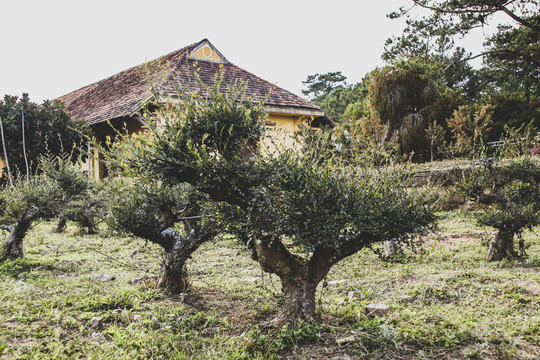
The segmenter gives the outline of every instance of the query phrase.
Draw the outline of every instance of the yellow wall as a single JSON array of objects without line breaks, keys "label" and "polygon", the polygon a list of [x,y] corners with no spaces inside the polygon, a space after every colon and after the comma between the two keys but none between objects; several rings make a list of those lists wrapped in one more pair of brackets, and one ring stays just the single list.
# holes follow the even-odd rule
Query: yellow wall
[{"label": "yellow wall", "polygon": [[0,159],[0,177],[1,177],[5,167],[6,167],[6,165],[3,159]]},{"label": "yellow wall", "polygon": [[294,132],[298,130],[298,126],[305,120],[305,116],[280,114],[274,113],[269,113],[268,118],[265,135],[261,140],[261,147],[265,153],[272,153],[281,146],[288,147],[295,147],[296,145],[293,136],[294,136]]}]

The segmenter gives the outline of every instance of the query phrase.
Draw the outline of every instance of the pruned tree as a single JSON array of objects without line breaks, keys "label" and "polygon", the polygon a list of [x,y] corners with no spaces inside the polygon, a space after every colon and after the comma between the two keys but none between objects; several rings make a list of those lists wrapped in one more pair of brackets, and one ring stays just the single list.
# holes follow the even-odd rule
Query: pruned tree
[{"label": "pruned tree", "polygon": [[98,223],[103,219],[108,200],[103,191],[103,184],[98,184],[83,170],[81,161],[73,162],[70,155],[66,154],[62,154],[55,156],[50,155],[46,156],[41,156],[39,160],[40,168],[46,178],[57,183],[62,192],[62,205],[57,216],[58,218],[58,224],[55,231],[60,234],[65,228],[68,220],[75,221],[81,229],[90,234],[96,233]]},{"label": "pruned tree", "polygon": [[[521,235],[524,229],[530,229],[540,224],[540,166],[537,161],[529,157],[523,157],[505,165],[496,165],[496,159],[485,159],[468,174],[464,175],[464,179],[456,185],[458,190],[472,199],[490,205],[476,217],[480,224],[497,228],[497,233],[490,243],[487,255],[487,261],[498,261],[504,259],[514,259],[525,254],[525,245]],[[519,253],[515,250],[514,239],[516,235],[520,237],[519,246]]]},{"label": "pruned tree", "polygon": [[[246,242],[262,269],[280,277],[285,301],[277,319],[298,320],[313,320],[315,316],[315,289],[334,264],[372,244],[394,238],[404,240],[413,234],[428,230],[435,219],[427,197],[403,189],[399,182],[406,179],[394,171],[379,172],[366,169],[360,173],[332,167],[331,163],[308,155],[301,156],[292,152],[285,152],[277,157],[245,155],[244,147],[262,135],[265,113],[262,107],[243,97],[241,89],[233,89],[225,94],[219,92],[218,82],[203,94],[179,94],[182,102],[161,103],[157,111],[146,113],[146,122],[153,129],[151,135],[138,135],[120,145],[129,148],[129,158],[122,158],[121,162],[168,183],[188,183],[214,201],[227,203],[245,214]],[[161,123],[159,127],[150,125],[157,122]]]},{"label": "pruned tree", "polygon": [[7,187],[2,190],[3,206],[0,212],[0,229],[7,231],[11,234],[8,239],[4,244],[0,260],[23,258],[23,248],[24,238],[34,222],[39,219],[52,217],[56,215],[62,203],[62,193],[57,183],[48,179],[43,176],[35,176],[27,180],[17,179],[14,183],[12,187]]},{"label": "pruned tree", "polygon": [[[185,266],[186,262],[197,249],[204,243],[214,238],[218,232],[216,225],[206,216],[205,207],[202,196],[197,194],[189,185],[183,184],[174,186],[153,182],[137,182],[124,184],[120,182],[109,185],[109,216],[106,220],[112,229],[137,237],[144,239],[160,246],[166,253],[158,278],[158,286],[168,292],[175,293],[187,292],[189,285],[188,276]],[[180,226],[184,231],[178,230],[175,226]]]}]

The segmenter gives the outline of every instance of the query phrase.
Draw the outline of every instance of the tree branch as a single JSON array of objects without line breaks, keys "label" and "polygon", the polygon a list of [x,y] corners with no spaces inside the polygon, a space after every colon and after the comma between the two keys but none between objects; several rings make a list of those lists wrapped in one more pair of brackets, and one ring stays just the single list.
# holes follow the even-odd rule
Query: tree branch
[{"label": "tree branch", "polygon": [[447,8],[427,5],[419,0],[412,0],[415,4],[421,7],[435,12],[459,15],[473,13],[475,14],[486,13],[490,15],[498,11],[502,11],[502,6],[500,6],[484,9],[480,9],[476,10],[472,9],[463,10],[465,9],[454,10]]},{"label": "tree branch", "polygon": [[500,9],[514,20],[520,24],[535,30],[536,31],[540,31],[540,26],[533,24],[527,20],[520,17],[508,9],[504,6],[503,5]]},{"label": "tree branch", "polygon": [[483,9],[456,9],[454,10],[447,8],[427,5],[419,0],[412,0],[415,4],[423,8],[439,13],[443,13],[456,15],[471,14],[483,14],[486,16],[492,15],[497,12],[501,11],[505,13],[515,21],[520,24],[540,32],[540,26],[536,25],[521,17],[516,14],[506,7],[505,4],[490,7]]},{"label": "tree branch", "polygon": [[503,50],[493,50],[484,52],[461,59],[451,61],[444,69],[445,71],[449,69],[450,67],[456,63],[463,62],[467,62],[476,58],[491,54],[502,53],[510,53],[510,51],[505,49]]},{"label": "tree branch", "polygon": [[15,231],[15,227],[7,225],[0,225],[0,230],[4,230],[9,232],[12,233]]}]

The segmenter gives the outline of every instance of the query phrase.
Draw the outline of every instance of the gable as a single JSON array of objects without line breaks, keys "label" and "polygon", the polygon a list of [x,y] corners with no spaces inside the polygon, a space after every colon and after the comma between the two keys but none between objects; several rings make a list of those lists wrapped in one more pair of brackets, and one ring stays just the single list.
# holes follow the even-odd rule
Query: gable
[{"label": "gable", "polygon": [[207,61],[211,62],[227,64],[228,62],[219,52],[208,40],[204,39],[199,43],[188,53],[187,58],[191,60]]}]

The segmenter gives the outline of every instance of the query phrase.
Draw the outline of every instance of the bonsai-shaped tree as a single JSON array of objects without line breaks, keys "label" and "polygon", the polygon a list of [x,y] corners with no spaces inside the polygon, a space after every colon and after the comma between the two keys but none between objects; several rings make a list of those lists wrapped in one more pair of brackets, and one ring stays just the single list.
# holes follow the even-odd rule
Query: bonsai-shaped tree
[{"label": "bonsai-shaped tree", "polygon": [[244,96],[241,88],[230,89],[225,94],[219,91],[219,80],[203,94],[178,94],[182,101],[160,103],[157,111],[146,113],[147,124],[152,130],[150,135],[139,135],[121,143],[128,158],[119,159],[119,163],[129,164],[133,168],[169,183],[188,183],[201,192],[208,194],[211,200],[235,206],[244,214],[247,233],[245,240],[262,269],[280,277],[285,298],[285,303],[276,320],[313,320],[315,316],[315,289],[334,264],[371,244],[394,238],[404,240],[413,234],[427,230],[435,218],[424,197],[415,195],[404,188],[400,181],[406,179],[391,171],[379,172],[369,169],[358,172],[333,167],[329,161],[287,151],[276,157],[261,156],[253,144],[263,133],[266,116],[263,108]]},{"label": "bonsai-shaped tree", "polygon": [[498,261],[506,258],[511,259],[526,255],[523,239],[520,240],[520,255],[516,252],[514,244],[514,236],[520,236],[524,229],[531,229],[540,223],[540,167],[537,162],[529,157],[523,157],[505,165],[498,166],[495,159],[484,160],[469,173],[465,175],[462,181],[457,184],[458,190],[472,199],[490,205],[477,215],[478,223],[496,228],[497,233],[490,243],[487,255],[487,261]]},{"label": "bonsai-shaped tree", "polygon": [[55,216],[62,203],[62,192],[58,184],[42,175],[32,177],[28,180],[23,180],[23,177],[18,177],[12,187],[7,187],[2,190],[0,197],[2,204],[0,212],[0,229],[8,231],[10,234],[9,239],[5,242],[0,259],[1,261],[8,259],[14,260],[23,257],[23,241],[28,231],[31,227],[34,221],[43,218],[49,218]]},{"label": "bonsai-shaped tree", "polygon": [[49,156],[40,158],[40,167],[46,177],[52,181],[56,182],[62,191],[62,205],[59,211],[56,232],[61,233],[65,228],[68,220],[75,221],[81,229],[90,234],[96,233],[99,222],[103,219],[108,200],[103,191],[103,184],[98,184],[84,171],[82,171],[82,163],[79,161],[73,163],[69,155],[59,155],[54,157]]},{"label": "bonsai-shaped tree", "polygon": [[[185,264],[192,254],[201,244],[214,238],[217,234],[216,226],[204,216],[203,196],[196,194],[190,186],[185,184],[173,186],[155,182],[142,182],[126,183],[118,182],[109,184],[109,216],[106,220],[112,229],[144,239],[162,247],[166,254],[158,278],[158,286],[168,292],[175,293],[181,293],[188,290],[188,277],[186,273]],[[184,228],[181,232],[174,229],[177,224]]]}]

